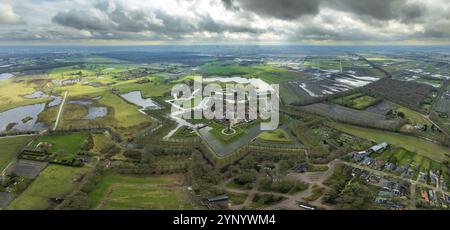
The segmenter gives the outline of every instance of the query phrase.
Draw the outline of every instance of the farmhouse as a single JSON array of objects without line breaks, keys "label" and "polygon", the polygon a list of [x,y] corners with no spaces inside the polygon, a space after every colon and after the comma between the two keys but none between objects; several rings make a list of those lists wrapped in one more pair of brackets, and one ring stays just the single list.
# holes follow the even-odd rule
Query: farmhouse
[{"label": "farmhouse", "polygon": [[227,207],[228,205],[229,197],[226,195],[221,195],[214,197],[210,197],[205,200],[207,201],[203,203],[208,207],[208,208],[212,210],[217,209],[222,209]]},{"label": "farmhouse", "polygon": [[388,147],[388,143],[386,142],[382,142],[382,143],[372,146],[369,150],[373,152],[381,153],[383,151]]},{"label": "farmhouse", "polygon": [[228,199],[228,196],[224,195],[221,195],[219,196],[207,198],[207,201],[211,203],[219,202],[228,201],[229,197]]}]

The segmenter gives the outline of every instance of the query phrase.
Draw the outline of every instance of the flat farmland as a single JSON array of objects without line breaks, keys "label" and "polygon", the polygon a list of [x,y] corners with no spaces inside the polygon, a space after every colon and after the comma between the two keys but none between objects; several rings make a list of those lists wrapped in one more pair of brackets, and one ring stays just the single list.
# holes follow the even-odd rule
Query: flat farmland
[{"label": "flat farmland", "polygon": [[339,98],[333,100],[334,103],[338,104],[352,108],[360,110],[366,109],[366,108],[374,105],[380,102],[381,100],[370,96],[359,93],[358,93]]},{"label": "flat farmland", "polygon": [[57,154],[56,160],[60,161],[61,160],[69,160],[73,159],[80,150],[84,143],[88,135],[84,133],[75,133],[73,134],[53,135],[41,136],[35,140],[34,139],[33,143],[29,146],[34,149],[38,144],[42,142],[46,142],[54,145],[48,149],[49,152]]},{"label": "flat farmland", "polygon": [[9,163],[15,159],[22,147],[24,147],[31,139],[31,137],[27,136],[24,136],[20,137],[14,137],[0,138],[0,173],[2,172]]},{"label": "flat farmland", "polygon": [[302,110],[307,112],[311,112],[319,115],[328,117],[333,119],[333,120],[362,126],[378,128],[388,130],[396,130],[400,128],[402,124],[402,121],[398,119],[392,120],[386,120],[385,115],[381,114],[374,113],[362,110],[358,110],[334,104],[318,103],[310,105],[298,107]]},{"label": "flat farmland", "polygon": [[189,201],[188,196],[182,185],[183,181],[181,176],[142,176],[111,174],[106,174],[101,179],[94,189],[88,194],[93,208],[104,210],[127,210],[131,209],[148,210],[184,210],[193,208]]},{"label": "flat farmland", "polygon": [[73,179],[78,178],[85,174],[88,171],[88,167],[72,167],[56,165],[49,165],[32,183],[29,187],[12,202],[8,205],[7,209],[14,210],[43,210],[48,208],[51,204],[49,200],[51,198],[60,198],[67,194],[74,189],[77,184],[73,182]]}]

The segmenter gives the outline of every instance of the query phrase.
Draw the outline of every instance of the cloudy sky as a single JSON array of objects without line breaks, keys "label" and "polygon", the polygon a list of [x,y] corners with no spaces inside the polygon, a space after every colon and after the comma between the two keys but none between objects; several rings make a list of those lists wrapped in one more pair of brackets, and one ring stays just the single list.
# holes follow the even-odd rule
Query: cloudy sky
[{"label": "cloudy sky", "polygon": [[95,43],[104,44],[127,43],[138,44],[189,43],[272,43],[319,44],[341,43],[345,44],[394,43],[398,44],[419,43],[450,43],[450,0],[444,0],[71,0],[0,0],[0,43]]}]

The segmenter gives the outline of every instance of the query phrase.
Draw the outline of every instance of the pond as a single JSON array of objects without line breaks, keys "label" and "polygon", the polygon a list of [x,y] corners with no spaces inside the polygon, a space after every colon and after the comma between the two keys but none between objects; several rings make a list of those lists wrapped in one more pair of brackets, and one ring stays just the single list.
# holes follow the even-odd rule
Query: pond
[{"label": "pond", "polygon": [[69,104],[75,104],[85,106],[92,105],[93,103],[92,101],[84,100],[73,100],[66,102]]},{"label": "pond", "polygon": [[108,107],[103,107],[89,106],[88,109],[88,114],[82,119],[93,120],[97,118],[104,117],[106,116],[108,111],[107,108]]},{"label": "pond", "polygon": [[134,91],[125,94],[121,94],[121,97],[125,99],[127,101],[131,103],[139,106],[143,109],[155,109],[160,107],[151,99],[149,98],[143,98],[140,91]]},{"label": "pond", "polygon": [[31,99],[42,98],[50,96],[41,91],[36,91],[32,93],[24,96],[24,97],[28,99]]},{"label": "pond", "polygon": [[73,100],[66,102],[69,104],[75,104],[83,106],[87,108],[89,113],[82,118],[88,120],[93,120],[97,118],[104,117],[107,115],[108,111],[107,107],[101,106],[94,106],[93,103],[95,102],[88,100]]},{"label": "pond", "polygon": [[59,105],[62,102],[63,98],[59,96],[50,96],[54,99],[46,105],[48,106],[46,107],[51,107]]},{"label": "pond", "polygon": [[14,130],[23,131],[42,130],[46,127],[41,123],[37,123],[37,118],[39,114],[45,109],[45,103],[23,106],[11,109],[0,113],[0,131],[2,132],[7,130],[7,128]]}]

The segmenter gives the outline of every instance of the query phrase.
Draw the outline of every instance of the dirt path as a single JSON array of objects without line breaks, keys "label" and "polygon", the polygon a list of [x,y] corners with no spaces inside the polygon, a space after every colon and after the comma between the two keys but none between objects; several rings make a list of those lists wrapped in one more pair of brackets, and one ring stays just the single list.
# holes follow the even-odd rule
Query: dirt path
[{"label": "dirt path", "polygon": [[57,116],[53,130],[57,130],[56,129],[59,123],[61,114],[63,110],[63,107],[65,103],[68,93],[68,91],[65,91],[64,97],[62,102],[61,103]]},{"label": "dirt path", "polygon": [[[328,170],[323,172],[317,172],[295,173],[288,174],[287,176],[301,181],[309,183],[311,185],[306,190],[299,192],[293,195],[284,194],[275,192],[262,192],[258,191],[259,186],[260,176],[258,176],[254,187],[250,190],[246,190],[233,188],[228,188],[224,186],[232,180],[232,178],[225,181],[222,185],[226,191],[235,193],[248,194],[247,198],[242,204],[238,205],[231,206],[231,209],[235,210],[239,210],[252,204],[252,201],[256,194],[262,194],[282,196],[286,198],[285,200],[275,204],[266,207],[265,210],[275,210],[279,209],[298,210],[302,210],[298,206],[298,201],[303,201],[320,208],[327,209],[333,209],[333,206],[322,205],[322,197],[323,195],[314,201],[307,201],[304,199],[312,194],[313,189],[313,185],[317,185],[326,189],[323,193],[324,194],[329,188],[322,183],[334,173],[335,165],[340,162],[335,160],[328,164]],[[305,152],[306,156],[308,154]]]},{"label": "dirt path", "polygon": [[[258,191],[260,179],[260,176],[257,176],[256,180],[255,185],[252,189],[248,191],[248,195],[246,199],[242,204],[234,206],[233,209],[240,210],[245,207],[246,207],[250,206],[255,196]],[[232,189],[235,191],[237,190]]]},{"label": "dirt path", "polygon": [[108,192],[106,197],[99,203],[95,209],[99,209],[104,206],[105,203],[109,201],[114,190],[114,186],[112,186]]}]

